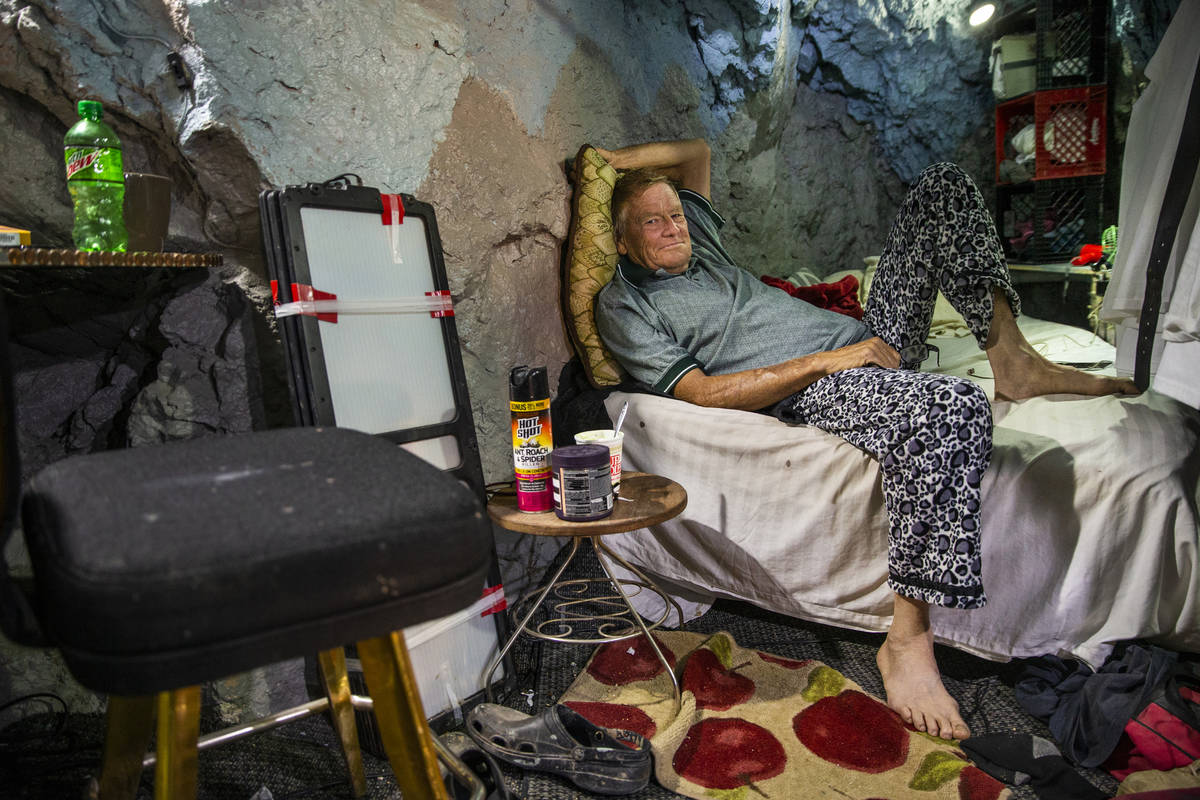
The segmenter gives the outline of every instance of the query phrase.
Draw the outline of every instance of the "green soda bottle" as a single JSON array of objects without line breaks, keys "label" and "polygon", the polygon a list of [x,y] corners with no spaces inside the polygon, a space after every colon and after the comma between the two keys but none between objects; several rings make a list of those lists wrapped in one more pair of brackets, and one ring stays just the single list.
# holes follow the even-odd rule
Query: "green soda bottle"
[{"label": "green soda bottle", "polygon": [[127,249],[127,234],[123,218],[124,176],[121,144],[112,129],[101,121],[102,107],[98,101],[82,100],[78,104],[79,121],[69,129],[64,139],[64,150],[68,188],[74,204],[73,240],[77,249],[123,252]]}]

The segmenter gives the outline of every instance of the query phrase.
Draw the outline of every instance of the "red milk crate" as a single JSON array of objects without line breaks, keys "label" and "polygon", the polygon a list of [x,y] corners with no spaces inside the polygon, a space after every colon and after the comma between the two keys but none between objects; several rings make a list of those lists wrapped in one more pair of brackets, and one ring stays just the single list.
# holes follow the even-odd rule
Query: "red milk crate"
[{"label": "red milk crate", "polygon": [[1036,161],[1035,180],[1040,180],[1104,174],[1105,170],[1107,127],[1106,88],[1102,86],[1035,92],[1036,136]]},{"label": "red milk crate", "polygon": [[1029,161],[1022,167],[1016,166],[1015,157],[1018,153],[1012,142],[1012,138],[1024,128],[1035,122],[1035,106],[1033,94],[1028,94],[1019,98],[998,104],[995,108],[996,154],[996,184],[1001,185],[1025,182],[1019,179],[1024,171],[1032,175],[1034,168],[1034,161]]}]

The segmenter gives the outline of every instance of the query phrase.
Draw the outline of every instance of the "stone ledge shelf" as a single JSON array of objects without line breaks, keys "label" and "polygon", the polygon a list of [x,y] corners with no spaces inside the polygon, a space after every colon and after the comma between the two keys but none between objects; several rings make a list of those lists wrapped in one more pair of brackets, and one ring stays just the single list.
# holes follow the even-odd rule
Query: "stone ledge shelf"
[{"label": "stone ledge shelf", "polygon": [[35,267],[58,268],[105,267],[205,268],[223,266],[223,255],[219,253],[128,252],[86,251],[64,248],[11,247],[0,249],[0,267]]}]

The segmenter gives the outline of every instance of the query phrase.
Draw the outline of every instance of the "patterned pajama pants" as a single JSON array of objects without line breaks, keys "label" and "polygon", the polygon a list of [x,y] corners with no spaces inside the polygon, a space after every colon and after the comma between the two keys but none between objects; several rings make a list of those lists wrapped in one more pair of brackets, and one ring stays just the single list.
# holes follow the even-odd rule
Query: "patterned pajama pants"
[{"label": "patterned pajama pants", "polygon": [[871,287],[864,321],[872,331],[901,353],[901,369],[867,367],[845,370],[821,379],[776,405],[774,413],[786,422],[811,424],[838,435],[874,456],[880,462],[885,505],[889,520],[889,587],[901,595],[950,608],[971,609],[986,604],[981,575],[980,524],[981,479],[991,457],[992,417],[986,394],[975,384],[958,378],[914,371],[929,352],[925,344],[938,289],[962,315],[982,348],[986,341],[993,313],[992,288],[1004,291],[1015,314],[1020,312],[992,220],[973,181],[953,164],[937,164],[925,170],[910,189],[890,233]]}]

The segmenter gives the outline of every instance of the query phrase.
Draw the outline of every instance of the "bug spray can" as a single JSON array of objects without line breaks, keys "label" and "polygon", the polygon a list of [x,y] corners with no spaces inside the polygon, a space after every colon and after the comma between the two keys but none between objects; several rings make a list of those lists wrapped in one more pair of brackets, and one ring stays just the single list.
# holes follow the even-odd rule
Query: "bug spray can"
[{"label": "bug spray can", "polygon": [[512,440],[518,507],[523,512],[543,512],[553,509],[553,497],[551,480],[550,455],[553,449],[547,367],[516,366],[510,371],[510,404]]}]

